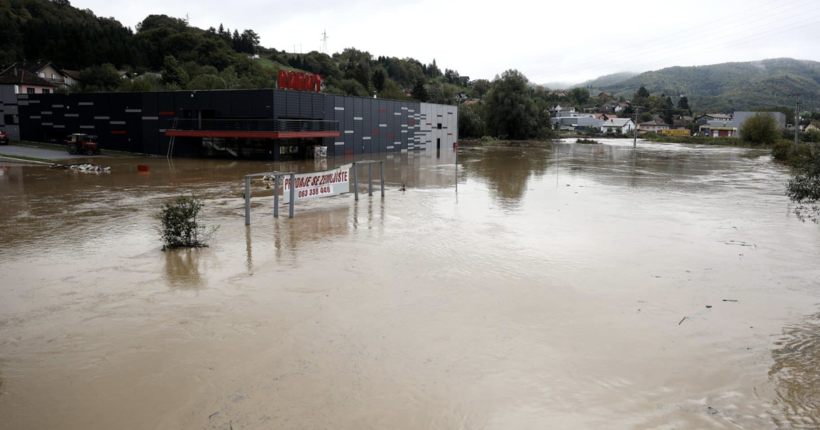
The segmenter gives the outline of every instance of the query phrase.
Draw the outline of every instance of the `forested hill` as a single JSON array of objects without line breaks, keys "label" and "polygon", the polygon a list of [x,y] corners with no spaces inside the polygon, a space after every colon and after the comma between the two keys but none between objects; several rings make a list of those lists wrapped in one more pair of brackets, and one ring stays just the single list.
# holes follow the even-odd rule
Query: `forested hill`
[{"label": "forested hill", "polygon": [[675,67],[643,73],[625,81],[600,88],[616,95],[630,98],[639,87],[645,87],[650,93],[672,95],[670,96],[687,95],[690,106],[699,112],[706,110],[718,112],[730,112],[734,110],[749,110],[761,107],[779,105],[791,105],[795,100],[788,95],[799,92],[803,94],[805,106],[810,107],[820,105],[820,63],[811,61],[784,58],[742,63],[727,63],[707,66],[685,67]]},{"label": "forested hill", "polygon": [[603,76],[577,84],[571,86],[570,88],[589,88],[596,89],[604,87],[616,85],[629,79],[637,75],[637,73],[629,72],[621,72]]},{"label": "forested hill", "polygon": [[41,0],[0,0],[0,65],[6,65],[21,59],[49,59],[67,69],[76,69],[104,62],[120,65],[138,63],[139,50],[132,41],[132,32],[114,19],[96,17],[90,10],[80,10],[71,6],[67,0],[53,2]]},{"label": "forested hill", "polygon": [[[259,38],[253,30],[231,30],[218,23],[206,30],[189,26],[186,20],[162,15],[150,15],[133,30],[123,26],[116,19],[97,17],[92,11],[73,8],[68,0],[0,0],[0,68],[24,59],[29,61],[48,60],[65,69],[80,71],[80,86],[70,89],[74,91],[153,91],[158,90],[271,88],[277,85],[277,74],[280,69],[304,71],[324,75],[324,92],[370,97],[375,93],[384,98],[408,99],[407,90],[412,89],[412,97],[417,100],[453,104],[456,94],[463,92],[485,92],[490,83],[486,81],[474,88],[454,70],[440,69],[435,62],[425,64],[412,58],[378,57],[352,48],[330,55],[314,51],[298,55],[259,46]],[[139,79],[125,80],[119,78],[118,70],[133,72]],[[162,78],[146,72],[162,73]]]}]

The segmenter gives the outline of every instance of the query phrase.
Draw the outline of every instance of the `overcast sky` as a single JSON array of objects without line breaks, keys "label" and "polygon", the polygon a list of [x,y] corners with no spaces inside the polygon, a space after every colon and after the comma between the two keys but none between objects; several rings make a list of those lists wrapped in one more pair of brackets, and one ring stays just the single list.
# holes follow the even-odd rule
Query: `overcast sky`
[{"label": "overcast sky", "polygon": [[347,47],[354,47],[372,54],[416,58],[426,64],[435,59],[440,67],[454,69],[472,78],[491,78],[510,68],[521,70],[532,82],[576,82],[619,71],[647,71],[673,66],[686,66],[787,57],[820,61],[820,0],[742,0],[666,2],[635,0],[617,3],[610,0],[552,1],[381,0],[377,2],[350,0],[278,1],[249,0],[228,2],[221,0],[178,1],[172,0],[71,0],[75,7],[92,9],[98,16],[113,17],[132,28],[149,14],[164,14],[184,18],[188,13],[190,25],[202,28],[224,26],[231,29],[252,29],[260,34],[262,46],[307,52],[322,49],[321,33],[327,29],[329,52],[339,52]]}]

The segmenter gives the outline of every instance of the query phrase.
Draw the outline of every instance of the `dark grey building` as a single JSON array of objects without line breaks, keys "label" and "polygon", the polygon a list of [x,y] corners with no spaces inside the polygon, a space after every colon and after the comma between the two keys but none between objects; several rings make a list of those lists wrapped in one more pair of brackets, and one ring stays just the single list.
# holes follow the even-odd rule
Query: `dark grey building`
[{"label": "dark grey building", "polygon": [[221,90],[129,93],[51,94],[14,94],[0,93],[1,127],[13,130],[10,137],[31,141],[63,141],[71,132],[97,135],[101,148],[151,154],[166,155],[173,141],[173,156],[267,159],[277,160],[308,157],[315,147],[326,147],[328,156],[391,152],[433,151],[439,148],[452,148],[457,138],[457,106],[355,97],[288,90],[267,89],[263,90]]}]

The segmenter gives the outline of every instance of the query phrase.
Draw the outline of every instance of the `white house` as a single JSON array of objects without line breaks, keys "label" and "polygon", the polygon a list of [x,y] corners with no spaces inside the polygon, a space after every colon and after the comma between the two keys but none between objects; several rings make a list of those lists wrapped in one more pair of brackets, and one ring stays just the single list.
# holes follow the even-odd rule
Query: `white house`
[{"label": "white house", "polygon": [[620,133],[625,134],[631,132],[635,130],[635,124],[631,119],[627,118],[615,118],[605,121],[600,127],[601,131],[605,133],[611,131],[617,134],[620,130]]}]

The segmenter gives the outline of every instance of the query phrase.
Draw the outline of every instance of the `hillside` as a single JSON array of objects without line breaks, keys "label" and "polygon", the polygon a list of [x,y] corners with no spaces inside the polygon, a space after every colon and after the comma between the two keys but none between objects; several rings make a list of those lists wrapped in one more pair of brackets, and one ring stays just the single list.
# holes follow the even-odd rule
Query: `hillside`
[{"label": "hillside", "polygon": [[743,63],[727,63],[707,66],[685,67],[674,67],[643,73],[619,83],[601,88],[618,96],[629,98],[643,85],[651,94],[666,94],[675,98],[683,93],[688,96],[690,106],[701,112],[705,110],[716,111],[748,110],[760,107],[779,105],[791,105],[795,100],[788,95],[798,92],[803,93],[806,107],[820,105],[820,63],[811,61],[783,58]]},{"label": "hillside", "polygon": [[570,88],[583,88],[598,89],[615,85],[623,82],[635,77],[639,73],[631,72],[621,72],[603,76],[577,84],[571,86]]},{"label": "hillside", "polygon": [[[225,28],[219,22],[206,29],[190,26],[187,20],[163,15],[149,15],[132,30],[113,18],[98,17],[90,10],[81,10],[72,6],[68,0],[0,0],[0,70],[20,60],[49,60],[61,68],[80,71],[79,82],[71,91],[89,92],[102,91],[138,91],[271,88],[277,86],[279,70],[302,71],[323,75],[324,92],[370,97],[375,94],[383,98],[403,100],[408,98],[406,90],[412,88],[416,100],[443,103],[455,103],[455,94],[473,91],[455,70],[439,68],[436,63],[426,64],[412,58],[380,57],[352,48],[330,55],[314,51],[303,54],[293,54],[259,46],[259,36],[251,29],[242,30]],[[131,80],[120,79],[119,70],[129,71],[140,78]]]},{"label": "hillside", "polygon": [[0,0],[0,65],[6,65],[21,59],[49,59],[68,69],[78,69],[88,65],[106,62],[119,66],[126,63],[133,63],[133,59],[139,56],[139,50],[130,42],[134,33],[114,19],[97,17],[89,10],[82,10],[72,7],[67,0],[50,1],[38,0]]}]

